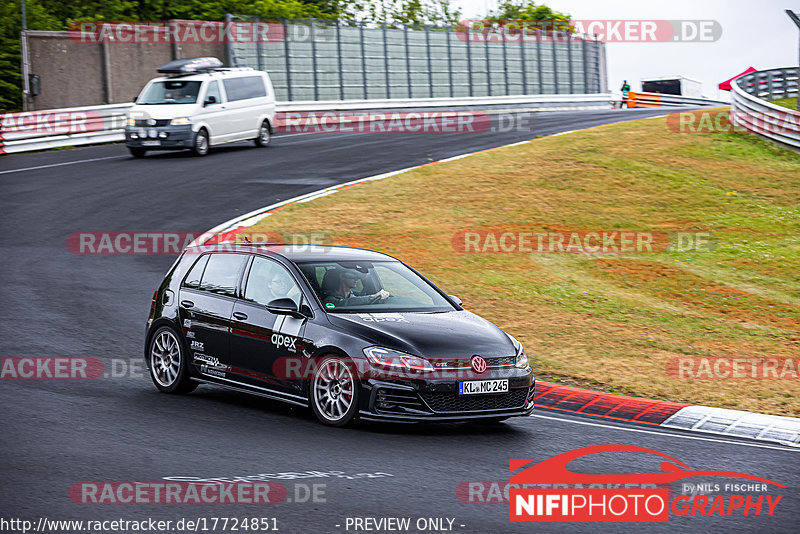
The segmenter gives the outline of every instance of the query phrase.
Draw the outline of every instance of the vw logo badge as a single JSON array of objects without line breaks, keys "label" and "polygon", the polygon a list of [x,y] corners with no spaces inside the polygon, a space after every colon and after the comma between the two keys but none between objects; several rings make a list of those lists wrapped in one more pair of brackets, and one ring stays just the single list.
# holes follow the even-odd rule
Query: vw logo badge
[{"label": "vw logo badge", "polygon": [[147,125],[152,126],[154,126],[156,124],[156,120],[151,118],[149,119],[147,119]]},{"label": "vw logo badge", "polygon": [[487,363],[485,359],[478,355],[476,355],[471,358],[471,364],[473,369],[476,373],[481,374],[485,372],[487,368]]}]

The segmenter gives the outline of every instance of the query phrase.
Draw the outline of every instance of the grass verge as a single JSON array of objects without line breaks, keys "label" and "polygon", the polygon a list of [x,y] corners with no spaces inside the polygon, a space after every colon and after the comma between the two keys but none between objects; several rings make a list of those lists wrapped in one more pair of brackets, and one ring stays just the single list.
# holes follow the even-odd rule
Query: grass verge
[{"label": "grass verge", "polygon": [[771,102],[780,106],[792,109],[797,109],[797,98],[787,98],[783,99],[779,99]]},{"label": "grass verge", "polygon": [[[462,297],[465,306],[515,335],[524,343],[539,378],[617,393],[784,415],[800,415],[800,379],[677,379],[666,370],[677,357],[800,358],[800,156],[748,134],[680,134],[668,129],[665,117],[608,125],[478,154],[444,164],[430,166],[289,207],[264,219],[252,231],[289,234],[326,232],[333,243],[375,249],[396,256],[423,272],[447,292]],[[545,233],[628,230],[665,233],[674,242],[676,232],[706,232],[712,236],[712,248],[617,254],[494,252],[462,253],[459,239],[465,229],[490,226]]]}]

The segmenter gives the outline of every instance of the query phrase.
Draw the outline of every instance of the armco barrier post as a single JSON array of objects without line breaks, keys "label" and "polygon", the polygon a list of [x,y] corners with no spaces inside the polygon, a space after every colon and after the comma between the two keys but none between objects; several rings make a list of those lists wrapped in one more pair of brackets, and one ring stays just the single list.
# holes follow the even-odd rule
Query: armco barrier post
[{"label": "armco barrier post", "polygon": [[284,54],[286,78],[287,98],[289,101],[293,100],[292,95],[292,88],[291,65],[290,60],[291,56],[290,49],[290,43],[289,26],[286,18],[285,17],[281,19],[284,27]]}]

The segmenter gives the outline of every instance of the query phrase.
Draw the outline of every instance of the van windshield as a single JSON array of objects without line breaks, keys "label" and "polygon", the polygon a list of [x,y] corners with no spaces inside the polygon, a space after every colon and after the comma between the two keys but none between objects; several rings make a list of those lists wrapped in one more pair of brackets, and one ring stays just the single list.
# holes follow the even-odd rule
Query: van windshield
[{"label": "van windshield", "polygon": [[166,80],[152,83],[145,91],[136,103],[140,105],[177,104],[191,104],[196,103],[202,81],[192,81]]}]

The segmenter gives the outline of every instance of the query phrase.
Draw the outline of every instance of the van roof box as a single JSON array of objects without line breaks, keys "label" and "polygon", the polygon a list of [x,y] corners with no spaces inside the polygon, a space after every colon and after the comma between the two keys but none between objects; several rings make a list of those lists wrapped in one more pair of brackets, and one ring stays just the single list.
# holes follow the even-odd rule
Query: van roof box
[{"label": "van roof box", "polygon": [[187,75],[202,72],[208,72],[222,68],[223,64],[218,58],[212,57],[199,57],[195,58],[187,58],[174,60],[158,68],[156,72],[169,75]]}]

